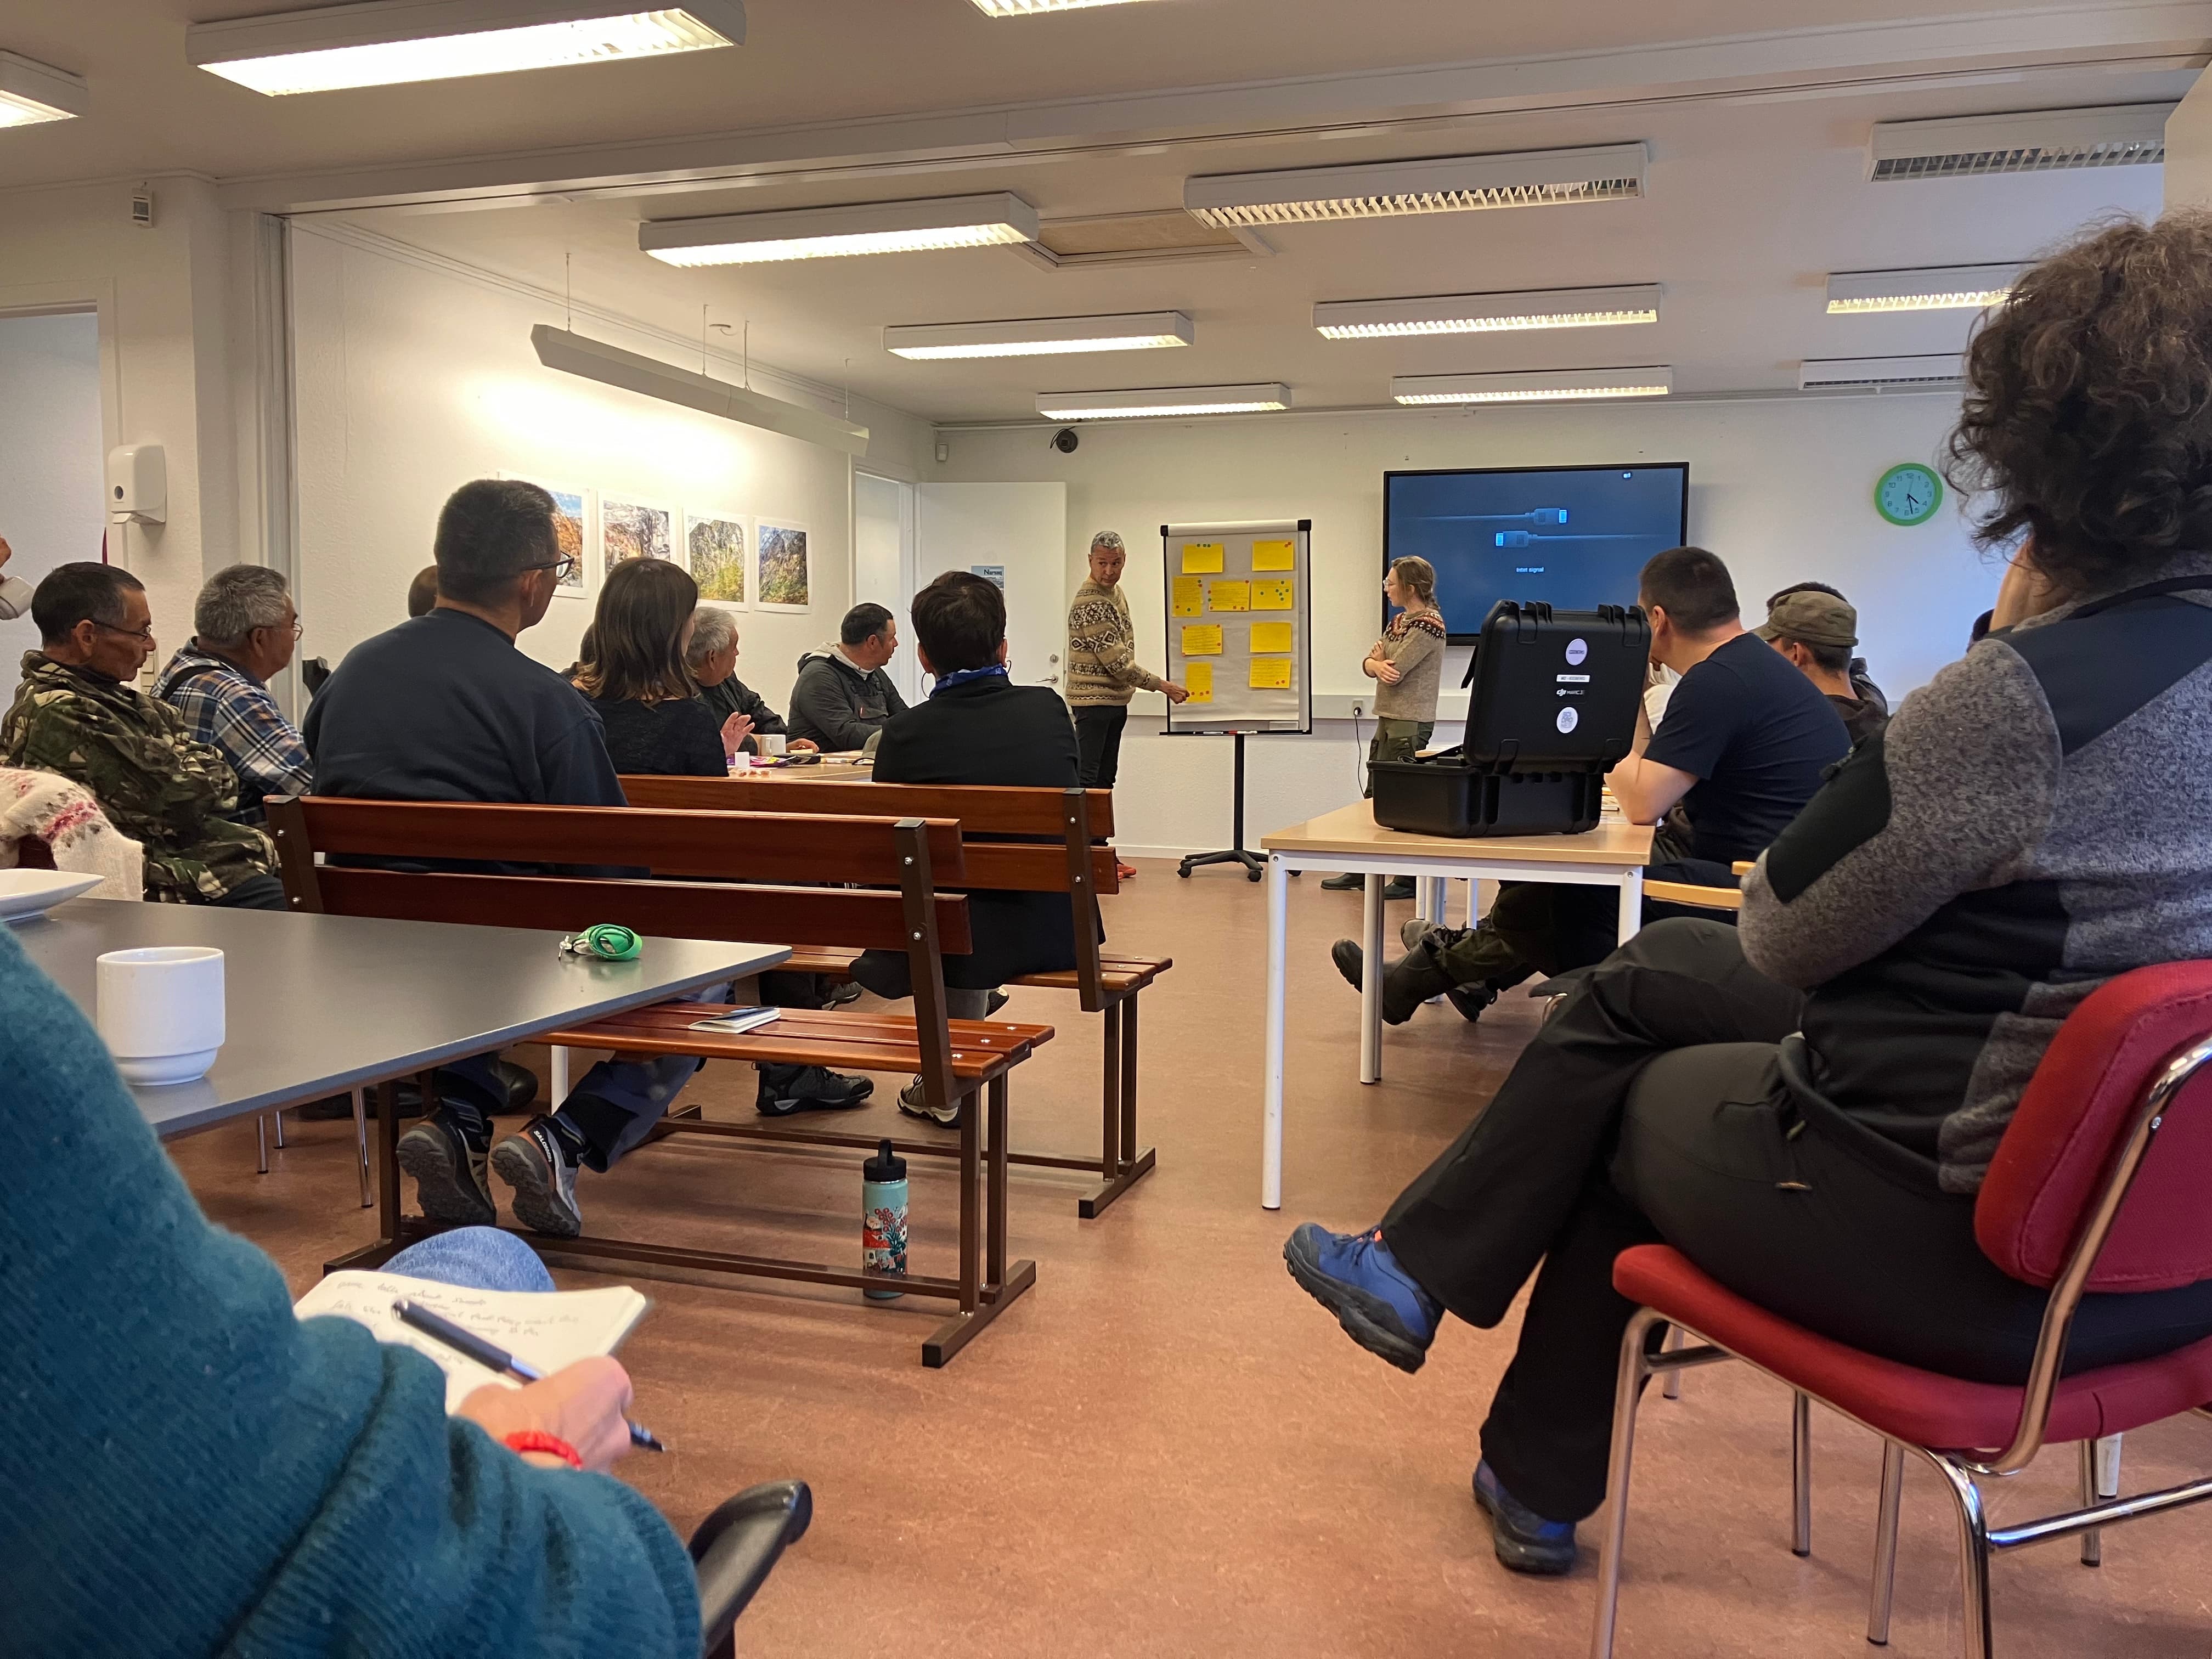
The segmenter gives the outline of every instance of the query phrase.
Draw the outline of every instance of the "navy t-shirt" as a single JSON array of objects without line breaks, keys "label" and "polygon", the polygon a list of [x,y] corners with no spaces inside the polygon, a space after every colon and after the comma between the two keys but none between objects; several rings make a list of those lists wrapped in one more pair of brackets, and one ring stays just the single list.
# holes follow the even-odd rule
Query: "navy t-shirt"
[{"label": "navy t-shirt", "polygon": [[1821,784],[1823,769],[1844,757],[1851,744],[1833,705],[1795,665],[1756,635],[1747,632],[1726,642],[1682,677],[1645,751],[1645,759],[1692,774],[1699,780],[1683,799],[1692,833],[1692,857],[1723,862],[1755,859],[1795,817]]}]

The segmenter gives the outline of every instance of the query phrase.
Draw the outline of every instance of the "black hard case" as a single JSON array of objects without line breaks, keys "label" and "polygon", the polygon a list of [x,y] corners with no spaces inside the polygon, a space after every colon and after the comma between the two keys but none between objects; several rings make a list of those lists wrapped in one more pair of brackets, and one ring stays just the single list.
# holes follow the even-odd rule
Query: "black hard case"
[{"label": "black hard case", "polygon": [[1595,827],[1600,817],[1603,775],[1631,747],[1649,661],[1650,630],[1640,608],[1554,612],[1548,605],[1500,601],[1487,617],[1466,682],[1474,687],[1463,744],[1427,759],[1373,764],[1373,811],[1379,824],[1410,832],[1456,837],[1582,832]]}]

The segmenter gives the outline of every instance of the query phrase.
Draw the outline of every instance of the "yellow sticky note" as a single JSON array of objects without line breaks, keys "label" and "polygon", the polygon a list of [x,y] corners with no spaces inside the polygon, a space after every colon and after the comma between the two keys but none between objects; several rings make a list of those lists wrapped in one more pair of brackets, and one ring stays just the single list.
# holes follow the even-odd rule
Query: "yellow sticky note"
[{"label": "yellow sticky note", "polygon": [[1191,702],[1212,702],[1213,696],[1213,664],[1196,660],[1187,665],[1184,671],[1183,683],[1189,694],[1188,701]]},{"label": "yellow sticky note", "polygon": [[1288,622],[1275,623],[1254,623],[1249,629],[1250,641],[1249,648],[1252,653],[1291,653],[1294,648],[1294,625]]},{"label": "yellow sticky note", "polygon": [[1249,686],[1253,689],[1290,689],[1292,684],[1291,659],[1285,657],[1254,658],[1249,664]]},{"label": "yellow sticky note", "polygon": [[1186,657],[1218,655],[1223,653],[1223,628],[1218,624],[1206,625],[1184,625],[1182,634],[1182,652]]},{"label": "yellow sticky note", "polygon": [[1202,614],[1204,607],[1204,584],[1197,576],[1176,576],[1171,582],[1172,613],[1177,617],[1194,617]]},{"label": "yellow sticky note", "polygon": [[1242,612],[1250,610],[1250,591],[1253,584],[1243,580],[1214,581],[1208,584],[1208,606],[1213,611]]},{"label": "yellow sticky note", "polygon": [[1182,569],[1186,574],[1218,573],[1224,569],[1224,548],[1220,543],[1186,543],[1183,548]]},{"label": "yellow sticky note", "polygon": [[1295,543],[1289,540],[1259,540],[1253,544],[1253,567],[1255,571],[1289,571],[1295,568]]},{"label": "yellow sticky note", "polygon": [[1255,581],[1251,584],[1250,605],[1252,609],[1266,611],[1287,611],[1294,608],[1293,582],[1286,578]]}]

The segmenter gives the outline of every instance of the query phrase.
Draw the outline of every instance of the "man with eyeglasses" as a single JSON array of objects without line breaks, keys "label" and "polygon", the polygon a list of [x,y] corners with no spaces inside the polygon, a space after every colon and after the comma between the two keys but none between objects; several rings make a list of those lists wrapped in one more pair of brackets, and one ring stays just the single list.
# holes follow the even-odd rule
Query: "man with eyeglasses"
[{"label": "man with eyeglasses", "polygon": [[118,567],[82,562],[58,567],[39,584],[30,607],[42,639],[41,649],[26,653],[16,700],[0,723],[0,754],[8,764],[58,774],[90,791],[118,831],[144,845],[145,896],[149,900],[271,909],[285,908],[271,845],[259,830],[232,820],[239,805],[240,778],[220,750],[197,740],[174,708],[137,689],[136,678],[156,647],[148,599],[140,580]]},{"label": "man with eyeglasses", "polygon": [[265,817],[262,803],[267,796],[306,794],[313,788],[313,763],[304,740],[268,690],[268,682],[291,663],[301,629],[283,574],[264,566],[237,564],[219,571],[204,585],[195,605],[193,639],[171,659],[156,680],[153,694],[179,709],[194,738],[220,750],[240,777],[240,821],[260,823]]}]

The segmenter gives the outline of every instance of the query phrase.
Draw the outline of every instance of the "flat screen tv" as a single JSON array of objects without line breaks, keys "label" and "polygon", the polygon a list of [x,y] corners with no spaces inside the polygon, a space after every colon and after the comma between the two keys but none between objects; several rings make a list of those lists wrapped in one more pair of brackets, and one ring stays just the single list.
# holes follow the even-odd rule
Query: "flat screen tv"
[{"label": "flat screen tv", "polygon": [[1638,570],[1654,554],[1686,542],[1687,463],[1626,465],[1385,472],[1383,568],[1397,557],[1418,555],[1436,567],[1439,605],[1451,642],[1474,643],[1493,605],[1502,599],[1547,602],[1559,611],[1635,603]]}]

